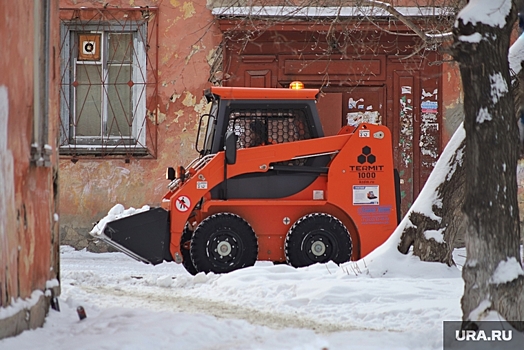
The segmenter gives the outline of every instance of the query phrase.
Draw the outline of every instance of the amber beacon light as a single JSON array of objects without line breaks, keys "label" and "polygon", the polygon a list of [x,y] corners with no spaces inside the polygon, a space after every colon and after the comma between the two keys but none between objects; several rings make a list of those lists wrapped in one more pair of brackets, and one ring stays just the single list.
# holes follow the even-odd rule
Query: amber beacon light
[{"label": "amber beacon light", "polygon": [[290,83],[289,88],[292,89],[304,89],[304,84],[302,82],[298,81],[294,81]]}]

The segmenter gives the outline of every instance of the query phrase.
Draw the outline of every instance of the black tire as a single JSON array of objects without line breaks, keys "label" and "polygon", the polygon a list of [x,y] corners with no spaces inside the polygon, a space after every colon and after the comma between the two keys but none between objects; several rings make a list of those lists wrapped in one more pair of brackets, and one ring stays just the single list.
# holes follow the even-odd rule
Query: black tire
[{"label": "black tire", "polygon": [[331,215],[322,213],[313,213],[305,216],[301,218],[291,227],[286,236],[285,249],[286,259],[289,264],[295,267],[302,267],[311,265],[317,263],[324,263],[332,261],[338,264],[349,261],[351,257],[352,247],[351,237],[347,229],[341,221]]},{"label": "black tire", "polygon": [[195,276],[198,272],[192,261],[190,253],[191,240],[193,232],[189,230],[187,224],[183,232],[181,239],[181,254],[183,259],[182,263],[187,272]]},{"label": "black tire", "polygon": [[195,230],[191,243],[191,258],[195,267],[200,272],[226,273],[238,269],[254,265],[256,261],[258,253],[258,242],[254,232],[250,225],[243,219],[237,215],[229,213],[219,213],[211,216],[202,221]]}]

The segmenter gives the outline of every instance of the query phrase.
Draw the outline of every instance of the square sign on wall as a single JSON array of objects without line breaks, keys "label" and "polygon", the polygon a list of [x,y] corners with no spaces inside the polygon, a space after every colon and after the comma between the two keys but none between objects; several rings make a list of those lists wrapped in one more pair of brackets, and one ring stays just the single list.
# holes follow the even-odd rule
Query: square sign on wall
[{"label": "square sign on wall", "polygon": [[79,51],[78,54],[78,60],[85,61],[100,61],[101,57],[101,33],[79,33],[78,36]]}]

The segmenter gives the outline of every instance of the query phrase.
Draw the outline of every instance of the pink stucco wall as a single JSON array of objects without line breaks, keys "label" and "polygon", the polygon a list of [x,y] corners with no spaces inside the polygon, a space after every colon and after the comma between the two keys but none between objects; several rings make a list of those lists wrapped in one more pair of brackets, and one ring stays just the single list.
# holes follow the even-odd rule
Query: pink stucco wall
[{"label": "pink stucco wall", "polygon": [[[194,147],[197,124],[205,106],[202,91],[209,86],[210,63],[221,40],[221,33],[213,23],[213,18],[204,0],[192,1],[172,0],[168,1],[142,0],[114,0],[109,2],[111,7],[129,8],[139,6],[157,7],[158,35],[158,91],[155,104],[148,102],[148,113],[157,115],[157,126],[156,130],[157,146],[156,159],[146,158],[131,158],[127,164],[124,158],[106,159],[80,158],[76,163],[67,158],[62,158],[60,162],[61,237],[63,242],[81,247],[88,243],[81,238],[92,227],[92,223],[104,216],[114,204],[121,203],[126,206],[159,205],[168,183],[165,179],[165,167],[185,164],[197,156]],[[78,7],[101,8],[106,1],[88,1],[60,0],[60,8]]]},{"label": "pink stucco wall", "polygon": [[[58,122],[58,67],[52,53],[58,46],[58,25],[50,25],[48,38],[43,31],[35,30],[37,16],[44,22],[45,11],[41,8],[34,10],[35,2],[31,0],[22,0],[14,2],[0,2],[0,43],[4,50],[0,64],[0,139],[0,338],[17,334],[26,329],[41,326],[49,306],[49,298],[43,293],[52,285],[58,287],[59,268],[58,257],[58,220],[57,181],[58,161],[57,144]],[[44,128],[39,129],[51,153],[48,164],[32,161],[31,148],[41,150],[44,145],[35,140],[34,126],[36,118],[34,112],[39,107],[33,98],[35,91],[47,92],[48,112],[41,110],[40,120],[49,120],[47,134]],[[45,62],[50,74],[48,79],[42,76],[42,88],[38,84],[34,77],[35,62]],[[50,23],[57,23],[58,0],[50,0]],[[26,306],[2,312],[16,301],[27,300],[33,296],[37,296]],[[35,50],[35,42],[43,42],[50,44],[47,53],[40,49]]]}]

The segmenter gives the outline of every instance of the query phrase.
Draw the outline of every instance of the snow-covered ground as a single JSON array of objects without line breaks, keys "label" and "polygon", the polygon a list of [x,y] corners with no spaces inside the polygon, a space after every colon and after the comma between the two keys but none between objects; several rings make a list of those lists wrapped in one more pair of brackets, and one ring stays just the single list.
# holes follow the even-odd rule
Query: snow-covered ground
[{"label": "snow-covered ground", "polygon": [[[63,246],[61,250],[61,281],[60,312],[51,310],[43,328],[25,332],[18,336],[0,341],[0,350],[35,349],[272,349],[442,349],[442,320],[461,320],[460,300],[463,290],[463,282],[458,268],[432,263],[422,263],[415,257],[402,255],[391,249],[380,249],[358,263],[316,265],[300,269],[259,261],[255,266],[223,275],[203,274],[192,276],[176,263],[165,263],[154,266],[135,261],[120,253],[95,254]],[[76,309],[80,305],[84,307],[88,318],[80,321]],[[464,260],[464,251],[455,251],[455,257],[459,263]]]}]

